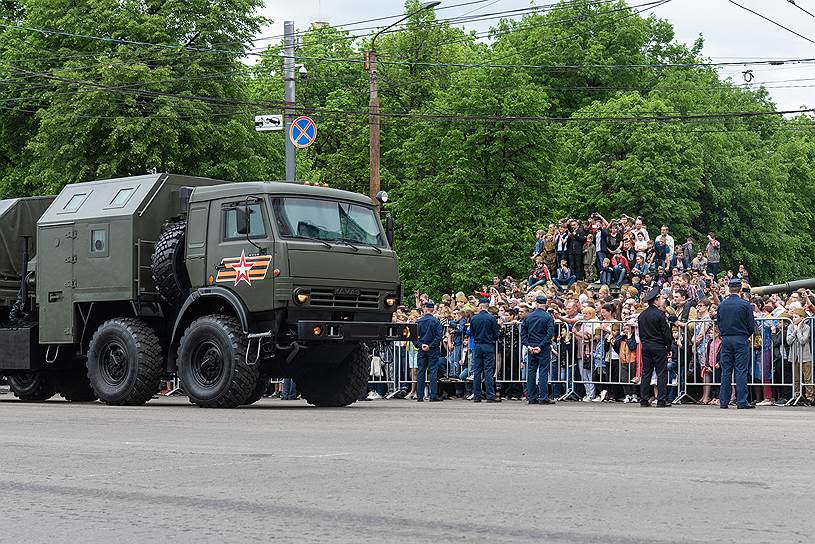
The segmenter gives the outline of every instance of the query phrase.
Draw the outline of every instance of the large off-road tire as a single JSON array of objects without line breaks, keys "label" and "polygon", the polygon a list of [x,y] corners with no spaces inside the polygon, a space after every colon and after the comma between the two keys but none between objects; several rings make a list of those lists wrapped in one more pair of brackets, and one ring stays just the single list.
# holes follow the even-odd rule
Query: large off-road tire
[{"label": "large off-road tire", "polygon": [[178,351],[178,361],[179,375],[183,387],[192,403],[202,407],[215,408],[231,408],[246,404],[255,390],[259,376],[258,365],[249,364],[246,359],[248,340],[237,319],[224,315],[208,315],[198,319],[189,326],[181,339]]},{"label": "large off-road tire", "polygon": [[59,368],[53,370],[52,376],[55,387],[62,397],[71,402],[94,402],[98,397],[92,386],[88,377],[86,363],[80,359],[75,359]]},{"label": "large off-road tire", "polygon": [[56,392],[52,381],[47,371],[42,370],[19,373],[8,375],[7,379],[11,390],[14,395],[21,400],[26,401],[44,401],[49,399],[54,396]]},{"label": "large off-road tire", "polygon": [[160,235],[155,245],[151,260],[151,272],[154,285],[166,302],[174,307],[179,307],[186,299],[189,294],[191,284],[184,260],[184,254],[186,222],[175,222],[167,225]]},{"label": "large off-road tire", "polygon": [[258,378],[256,385],[254,389],[248,398],[244,401],[243,405],[249,405],[253,404],[262,398],[270,382],[270,378],[261,374]]},{"label": "large off-road tire", "polygon": [[87,363],[87,375],[94,391],[100,400],[110,405],[141,405],[151,399],[159,390],[164,365],[162,349],[158,338],[154,330],[144,322],[135,318],[116,318],[107,321],[100,326],[94,334],[89,347]]},{"label": "large off-road tire", "polygon": [[315,369],[304,374],[297,379],[297,385],[302,397],[306,399],[308,403],[322,407],[338,407],[350,405],[365,396],[370,366],[369,353],[364,344],[359,344],[341,361],[333,367]]}]

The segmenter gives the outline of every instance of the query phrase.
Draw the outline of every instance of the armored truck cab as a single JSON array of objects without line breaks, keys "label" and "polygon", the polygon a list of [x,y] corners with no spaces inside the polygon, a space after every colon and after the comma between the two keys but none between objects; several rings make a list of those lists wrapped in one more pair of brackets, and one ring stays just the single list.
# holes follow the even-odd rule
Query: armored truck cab
[{"label": "armored truck cab", "polygon": [[[257,401],[271,377],[295,377],[302,395],[314,405],[335,406],[350,404],[364,395],[369,367],[365,341],[410,338],[416,333],[413,325],[391,323],[401,292],[396,258],[372,202],[363,195],[308,185],[269,182],[235,183],[167,174],[159,174],[67,185],[37,221],[36,275],[19,281],[20,290],[0,331],[0,355],[23,351],[14,366],[0,363],[0,374],[6,374],[16,395],[27,400],[43,400],[58,391],[69,400],[99,399],[110,404],[141,404],[153,397],[162,379],[176,374],[193,403],[207,407],[232,407]],[[22,287],[34,285],[35,296]]]}]

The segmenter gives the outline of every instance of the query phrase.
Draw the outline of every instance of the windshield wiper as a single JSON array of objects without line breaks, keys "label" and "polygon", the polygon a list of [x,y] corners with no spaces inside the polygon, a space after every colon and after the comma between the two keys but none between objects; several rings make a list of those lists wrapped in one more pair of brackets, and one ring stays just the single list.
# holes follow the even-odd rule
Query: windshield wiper
[{"label": "windshield wiper", "polygon": [[351,243],[348,239],[342,238],[331,240],[334,242],[338,242],[343,243],[347,245],[352,248],[355,252],[359,252],[359,248],[355,245]]},{"label": "windshield wiper", "polygon": [[314,237],[302,235],[290,235],[289,237],[291,238],[308,240],[317,242],[321,243],[325,246],[330,249],[332,249],[332,248],[331,244],[330,244],[324,240]]},{"label": "windshield wiper", "polygon": [[382,254],[383,253],[381,249],[379,247],[372,243],[355,241],[355,243],[370,247],[374,249],[378,254]]}]

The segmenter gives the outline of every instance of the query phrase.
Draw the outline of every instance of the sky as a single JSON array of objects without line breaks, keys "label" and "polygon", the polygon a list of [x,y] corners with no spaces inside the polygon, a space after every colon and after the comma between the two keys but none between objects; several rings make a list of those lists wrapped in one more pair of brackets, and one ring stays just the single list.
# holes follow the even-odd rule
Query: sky
[{"label": "sky", "polygon": [[[690,44],[701,34],[705,39],[704,55],[718,62],[804,58],[815,58],[815,15],[810,15],[787,0],[737,0],[738,4],[758,12],[804,36],[800,37],[735,5],[730,0],[673,0],[651,11],[673,24],[677,40]],[[317,20],[336,25],[403,13],[404,2],[399,0],[267,0],[261,14],[273,20],[272,25],[262,31],[261,36],[282,35],[284,20],[294,20],[298,29],[304,29]],[[732,77],[737,84],[744,82],[742,71],[752,70],[753,82],[765,83],[771,96],[780,110],[792,110],[815,105],[812,94],[815,89],[815,61],[793,65],[728,67],[720,72],[722,77]],[[467,14],[476,15],[529,7],[536,4],[550,4],[554,0],[487,0],[481,3],[444,9],[437,12],[439,19]],[[815,14],[815,0],[795,0],[797,6]],[[494,23],[495,19],[469,24],[465,28],[483,31]],[[464,3],[468,0],[444,0],[438,8]],[[629,0],[629,5],[642,2]]]}]

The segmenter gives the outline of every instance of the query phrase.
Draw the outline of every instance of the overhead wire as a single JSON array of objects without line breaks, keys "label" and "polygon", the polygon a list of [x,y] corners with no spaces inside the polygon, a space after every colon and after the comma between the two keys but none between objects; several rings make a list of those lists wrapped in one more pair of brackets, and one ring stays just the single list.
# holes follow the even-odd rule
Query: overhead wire
[{"label": "overhead wire", "polygon": [[[759,112],[707,112],[702,114],[673,116],[661,115],[648,117],[640,115],[625,117],[545,117],[523,116],[481,116],[449,114],[425,114],[381,113],[382,117],[391,117],[397,119],[413,118],[428,119],[443,119],[461,121],[528,122],[570,122],[574,121],[647,122],[684,121],[707,119],[720,119],[730,117],[742,117],[812,113],[811,109]],[[592,65],[565,65],[557,66],[508,64],[426,63],[395,62],[385,62],[399,65],[426,64],[436,66],[463,68],[481,67],[508,68],[516,68],[579,69],[588,67],[611,68],[656,68],[743,65],[744,62],[719,63],[647,64]],[[137,90],[137,93],[148,96],[170,97],[188,100],[198,100],[220,104],[237,104],[251,106],[267,106],[273,103],[269,101],[262,102],[226,100],[216,97],[181,95],[156,91]],[[126,88],[140,83],[122,86],[118,89],[114,86],[103,86],[90,82],[85,82],[50,76],[54,80],[61,80],[66,83],[98,86],[100,90],[113,92],[134,90]],[[368,112],[343,111],[324,108],[309,108],[316,113],[350,116],[363,115],[368,117]],[[175,46],[145,42],[131,42],[137,45],[146,45],[196,51],[200,49],[196,47]],[[780,62],[808,62],[815,59],[787,59],[783,61],[750,61],[758,63],[776,64]],[[314,60],[358,62],[358,59],[347,59],[311,58]],[[119,39],[106,39],[115,43],[121,43]],[[185,78],[174,78],[168,81],[180,81]],[[88,37],[92,39],[106,40],[100,37]],[[159,82],[141,82],[150,85]],[[310,109],[305,106],[300,106],[304,109]],[[277,101],[276,105],[283,104]]]},{"label": "overhead wire", "polygon": [[[642,122],[688,121],[693,120],[773,116],[806,113],[812,113],[815,109],[804,108],[797,110],[708,112],[697,112],[688,114],[609,116],[534,116],[526,116],[447,114],[381,112],[380,117],[405,118],[446,119],[488,121],[501,122],[542,122],[557,123],[581,121]],[[201,101],[214,104],[230,104],[258,106],[284,105],[284,101],[258,101],[197,95],[180,94],[132,88],[128,85],[118,86],[103,85],[98,83],[72,79],[43,73],[40,77],[70,84],[81,85],[106,91],[155,97],[169,97],[184,100]],[[316,113],[328,113],[355,116],[369,116],[369,111],[340,110],[320,106],[310,107],[299,103],[299,109]]]},{"label": "overhead wire", "polygon": [[811,43],[815,44],[815,40],[812,39],[780,23],[750,8],[745,6],[738,3],[733,0],[727,0],[732,4],[761,18]]},{"label": "overhead wire", "polygon": [[787,2],[805,13],[811,17],[815,18],[815,14],[814,14],[796,3],[796,0],[786,0]]}]

